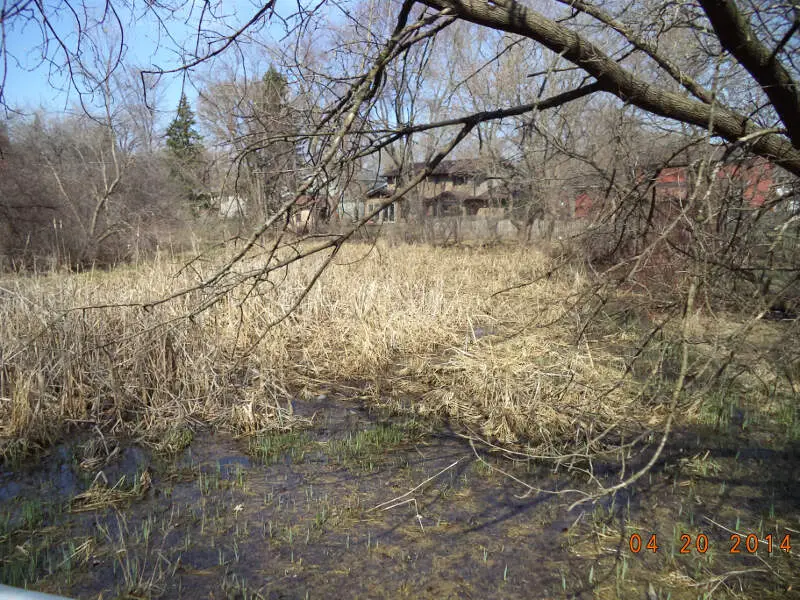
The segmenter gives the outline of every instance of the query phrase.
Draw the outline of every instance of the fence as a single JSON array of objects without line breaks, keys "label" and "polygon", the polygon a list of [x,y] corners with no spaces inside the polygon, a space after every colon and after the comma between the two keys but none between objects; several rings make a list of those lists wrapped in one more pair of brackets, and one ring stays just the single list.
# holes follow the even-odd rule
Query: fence
[{"label": "fence", "polygon": [[371,237],[377,234],[396,242],[423,242],[435,244],[451,244],[463,242],[490,242],[517,241],[530,242],[538,240],[549,241],[565,240],[578,235],[586,229],[586,222],[579,220],[564,221],[550,220],[535,220],[527,223],[506,218],[479,216],[456,216],[448,217],[427,218],[420,223],[408,222],[385,223],[381,225],[369,225],[365,232]]}]

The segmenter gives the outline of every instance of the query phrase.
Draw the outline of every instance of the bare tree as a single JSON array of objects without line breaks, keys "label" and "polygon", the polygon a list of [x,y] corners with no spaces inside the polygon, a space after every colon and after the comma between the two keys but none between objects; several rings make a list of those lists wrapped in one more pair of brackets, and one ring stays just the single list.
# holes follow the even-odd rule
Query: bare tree
[{"label": "bare tree", "polygon": [[[227,158],[220,175],[234,192],[241,192],[250,198],[250,212],[261,220],[267,218],[283,198],[293,193],[296,187],[298,163],[297,150],[294,143],[294,121],[297,117],[297,111],[289,99],[286,77],[271,66],[266,71],[249,78],[238,78],[232,70],[229,77],[216,79],[206,83],[199,99],[199,115],[206,129],[210,132],[221,158]],[[228,165],[236,165],[232,172],[225,172]]]},{"label": "bare tree", "polygon": [[138,79],[129,71],[116,69],[112,42],[105,46],[107,55],[95,55],[90,72],[88,58],[84,57],[86,69],[79,74],[83,82],[94,87],[91,113],[81,112],[58,118],[39,112],[32,121],[21,118],[12,121],[9,160],[11,164],[1,204],[5,223],[11,230],[13,241],[6,252],[27,265],[29,257],[50,256],[57,263],[80,266],[96,262],[110,264],[154,245],[153,235],[143,232],[144,225],[175,220],[167,217],[163,209],[172,203],[173,216],[178,217],[181,208],[173,202],[177,192],[165,179],[164,160],[155,160],[155,112],[144,105]]},{"label": "bare tree", "polygon": [[[354,19],[345,6],[331,0],[320,3],[297,3],[294,13],[279,14],[286,27],[281,70],[292,75],[288,84],[303,87],[303,102],[316,104],[289,134],[270,127],[247,128],[259,119],[254,97],[235,89],[227,106],[253,105],[234,114],[238,124],[225,121],[225,102],[213,107],[223,127],[220,137],[240,144],[238,155],[253,175],[257,165],[248,159],[286,142],[301,148],[306,171],[291,194],[270,204],[249,238],[215,271],[158,303],[204,291],[195,313],[222,300],[240,285],[255,291],[275,272],[311,255],[324,255],[319,268],[288,309],[271,323],[280,322],[297,307],[348,238],[383,209],[408,196],[451,153],[474,144],[492,146],[499,159],[510,149],[525,161],[538,152],[542,156],[520,169],[532,182],[557,178],[578,168],[599,178],[607,199],[588,240],[602,250],[590,264],[594,279],[589,291],[567,307],[577,321],[576,340],[584,340],[593,319],[609,302],[613,288],[639,285],[663,305],[665,320],[655,324],[629,360],[627,374],[667,321],[680,320],[675,375],[652,396],[667,409],[662,435],[645,467],[600,493],[611,493],[637,481],[658,460],[668,438],[689,380],[710,372],[709,385],[723,376],[735,357],[740,331],[725,341],[731,349],[722,364],[703,367],[690,361],[689,318],[702,298],[731,297],[731,283],[746,285],[743,294],[758,299],[745,329],[764,316],[779,297],[791,296],[798,283],[797,220],[787,212],[787,197],[772,195],[759,205],[725,184],[726,173],[748,168],[743,161],[758,158],[800,176],[800,104],[796,5],[714,0],[674,5],[552,0],[534,7],[514,0],[406,0],[379,14],[371,2],[359,6],[368,21],[352,20],[352,41],[330,36],[323,24],[331,11],[340,19]],[[420,139],[436,142],[424,149],[425,167],[409,173],[391,195],[340,233],[305,237],[300,244],[285,229],[300,200],[344,178],[365,158],[393,155],[404,165]],[[170,69],[152,69],[149,74],[185,73],[256,36],[275,6],[271,1],[257,9],[250,19]],[[441,71],[458,39],[479,51],[459,78],[429,79],[435,65]],[[681,194],[659,198],[658,177],[683,153],[689,181]],[[631,152],[658,131],[680,142],[652,167],[649,155],[628,165]],[[115,188],[99,186],[94,207],[107,208]],[[197,24],[197,44],[210,29],[203,16]],[[256,254],[258,267],[236,268]],[[530,193],[548,196],[553,189],[542,185]],[[77,50],[64,46],[62,52],[68,60]],[[28,18],[46,19],[41,9]],[[450,34],[460,26],[469,36]],[[541,210],[553,211],[542,197]],[[149,10],[167,12],[155,2]]]}]

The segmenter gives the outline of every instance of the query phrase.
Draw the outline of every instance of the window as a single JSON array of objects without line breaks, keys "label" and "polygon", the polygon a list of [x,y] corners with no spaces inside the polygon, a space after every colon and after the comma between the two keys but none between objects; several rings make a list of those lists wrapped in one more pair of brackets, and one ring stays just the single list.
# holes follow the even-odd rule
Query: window
[{"label": "window", "polygon": [[[393,204],[381,210],[370,222],[395,222],[395,205]],[[380,206],[380,203],[372,203],[367,206],[367,214],[370,214]]]}]

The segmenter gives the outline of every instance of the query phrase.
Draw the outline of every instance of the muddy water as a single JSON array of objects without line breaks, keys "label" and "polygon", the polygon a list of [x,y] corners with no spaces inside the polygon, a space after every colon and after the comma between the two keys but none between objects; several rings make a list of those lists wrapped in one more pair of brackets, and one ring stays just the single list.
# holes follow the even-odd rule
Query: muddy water
[{"label": "muddy water", "polygon": [[[795,552],[734,556],[725,551],[731,530],[783,534],[800,525],[796,478],[782,476],[796,466],[796,454],[753,447],[733,454],[722,444],[699,461],[701,436],[685,435],[653,477],[611,501],[567,510],[575,495],[523,494],[523,488],[477,461],[468,443],[445,429],[429,431],[415,420],[373,412],[351,402],[322,398],[294,404],[298,414],[311,418],[312,427],[297,437],[284,437],[265,465],[248,440],[199,432],[190,446],[177,457],[166,459],[125,443],[102,472],[110,486],[127,493],[113,505],[86,510],[72,499],[89,488],[99,472],[78,467],[76,444],[59,446],[38,466],[0,472],[0,581],[73,597],[304,598],[638,598],[697,598],[711,589],[716,597],[793,597],[799,570]],[[551,491],[585,485],[579,478],[502,462],[514,476]],[[714,555],[678,553],[682,532],[709,534]],[[633,532],[658,533],[659,551],[634,554],[628,545]],[[364,431],[386,434],[378,447],[357,436]],[[722,469],[734,474],[723,485]]]}]

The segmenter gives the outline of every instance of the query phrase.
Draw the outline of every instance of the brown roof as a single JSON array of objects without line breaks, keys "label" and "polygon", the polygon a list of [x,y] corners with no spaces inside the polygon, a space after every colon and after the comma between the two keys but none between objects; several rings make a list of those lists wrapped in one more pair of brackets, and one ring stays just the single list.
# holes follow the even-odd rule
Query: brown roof
[{"label": "brown roof", "polygon": [[[462,175],[466,176],[475,175],[485,175],[488,170],[486,162],[481,159],[454,159],[441,161],[431,173],[435,175]],[[414,162],[412,171],[415,175],[421,172],[427,167],[427,162]],[[393,168],[383,173],[383,177],[397,177],[401,172],[399,168]]]}]

